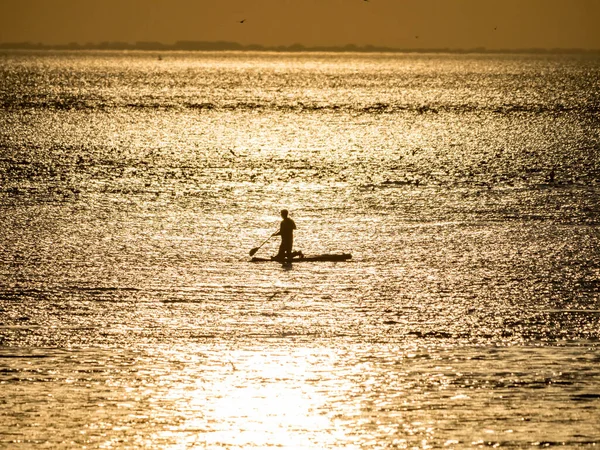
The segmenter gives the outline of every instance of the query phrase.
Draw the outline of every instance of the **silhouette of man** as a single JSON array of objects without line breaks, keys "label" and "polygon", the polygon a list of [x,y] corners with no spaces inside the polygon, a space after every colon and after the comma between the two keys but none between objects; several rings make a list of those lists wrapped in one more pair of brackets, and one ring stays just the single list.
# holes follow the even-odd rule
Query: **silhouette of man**
[{"label": "silhouette of man", "polygon": [[278,253],[275,258],[280,259],[291,259],[293,256],[292,252],[293,242],[293,232],[296,228],[296,224],[292,219],[288,217],[289,212],[284,208],[281,212],[281,216],[283,220],[281,222],[279,231],[273,234],[273,236],[281,236],[281,242]]}]

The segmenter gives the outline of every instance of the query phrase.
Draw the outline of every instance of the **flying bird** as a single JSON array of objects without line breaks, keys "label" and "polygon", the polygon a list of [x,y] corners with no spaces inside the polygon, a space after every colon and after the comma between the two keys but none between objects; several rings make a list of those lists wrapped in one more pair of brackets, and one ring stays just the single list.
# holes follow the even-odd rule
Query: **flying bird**
[{"label": "flying bird", "polygon": [[245,23],[246,19],[243,19],[238,22],[241,24]]}]

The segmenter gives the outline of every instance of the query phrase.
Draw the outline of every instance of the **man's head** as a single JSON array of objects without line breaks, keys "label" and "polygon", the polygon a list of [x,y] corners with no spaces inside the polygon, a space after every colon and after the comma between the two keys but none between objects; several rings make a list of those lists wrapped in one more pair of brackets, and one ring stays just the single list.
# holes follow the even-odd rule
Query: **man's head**
[{"label": "man's head", "polygon": [[283,219],[287,218],[289,213],[287,209],[282,209],[280,214]]}]

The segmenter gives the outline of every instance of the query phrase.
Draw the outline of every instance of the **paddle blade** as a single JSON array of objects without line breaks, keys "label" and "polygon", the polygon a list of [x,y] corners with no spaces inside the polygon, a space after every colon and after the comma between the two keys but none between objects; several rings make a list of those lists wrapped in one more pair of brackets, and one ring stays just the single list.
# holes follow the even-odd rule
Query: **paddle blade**
[{"label": "paddle blade", "polygon": [[254,256],[259,249],[261,247],[255,247],[250,250],[249,254],[251,257]]}]

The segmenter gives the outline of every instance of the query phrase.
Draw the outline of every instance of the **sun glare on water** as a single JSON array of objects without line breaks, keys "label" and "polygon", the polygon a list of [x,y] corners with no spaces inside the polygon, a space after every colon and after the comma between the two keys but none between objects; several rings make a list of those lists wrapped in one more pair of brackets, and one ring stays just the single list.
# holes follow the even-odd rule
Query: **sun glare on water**
[{"label": "sun glare on water", "polygon": [[[315,354],[313,350],[295,350],[290,354],[271,354],[242,350],[231,352],[220,364],[216,362],[197,372],[199,378],[194,382],[182,380],[178,383],[167,379],[159,381],[171,385],[162,398],[155,401],[162,405],[172,403],[171,413],[180,416],[179,425],[160,434],[159,440],[172,441],[177,434],[179,444],[168,448],[189,448],[210,446],[228,448],[271,448],[318,449],[346,440],[343,430],[336,429],[327,410],[327,380],[331,375],[334,356],[328,352]],[[207,383],[203,378],[203,373],[211,381]]]}]

